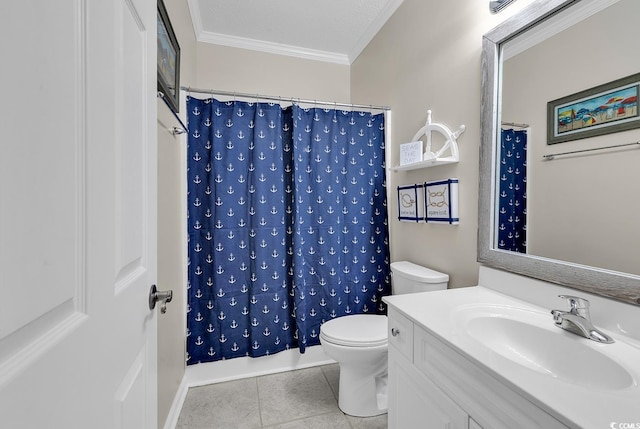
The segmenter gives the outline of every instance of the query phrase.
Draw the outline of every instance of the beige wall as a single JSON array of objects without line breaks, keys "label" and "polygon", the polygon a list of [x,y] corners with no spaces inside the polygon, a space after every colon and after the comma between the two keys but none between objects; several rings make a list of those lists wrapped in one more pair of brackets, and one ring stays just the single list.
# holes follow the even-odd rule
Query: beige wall
[{"label": "beige wall", "polygon": [[[450,287],[474,286],[478,280],[477,244],[478,167],[479,163],[481,71],[481,57],[482,35],[531,1],[521,0],[497,15],[490,15],[487,1],[472,0],[445,1],[406,0],[351,67],[351,100],[355,103],[372,103],[392,106],[392,127],[389,147],[392,167],[398,164],[399,144],[408,142],[425,123],[429,108],[433,113],[433,122],[440,122],[455,130],[463,123],[467,128],[458,140],[460,152],[460,163],[406,172],[390,172],[388,178],[391,249],[392,260],[407,260],[450,274]],[[451,178],[459,178],[460,225],[455,226],[436,224],[414,224],[397,221],[396,186],[401,185]]]},{"label": "beige wall", "polygon": [[291,57],[203,43],[197,43],[196,83],[192,85],[199,88],[243,92],[247,93],[306,99],[342,102],[350,102],[350,70],[349,66]]},{"label": "beige wall", "polygon": [[634,142],[640,140],[640,130],[635,130],[547,146],[547,102],[636,73],[640,70],[640,56],[633,54],[638,48],[635,36],[637,18],[640,14],[640,4],[635,0],[624,0],[504,63],[503,118],[508,121],[530,123],[528,174],[528,249],[531,254],[640,275],[637,259],[640,248],[640,231],[635,220],[640,209],[640,201],[633,196],[640,195],[640,149],[593,152],[586,155],[559,157],[552,161],[544,161],[542,155]]},{"label": "beige wall", "polygon": [[[182,218],[185,209],[183,189],[183,169],[181,165],[182,153],[185,149],[180,137],[174,136],[166,130],[174,126],[179,126],[163,102],[158,99],[158,286],[160,290],[172,289],[174,293],[173,301],[169,305],[166,315],[158,313],[158,426],[163,427],[184,375],[185,365],[185,327],[186,289],[184,280],[186,269],[186,246],[183,239]],[[188,9],[186,2],[179,0],[164,0],[170,18],[181,48],[181,82],[195,81],[195,42]]]},{"label": "beige wall", "polygon": [[185,348],[185,297],[184,276],[186,261],[186,253],[182,232],[179,227],[182,223],[182,215],[184,208],[181,183],[183,170],[178,160],[183,159],[181,155],[182,145],[179,138],[172,135],[168,130],[177,125],[170,111],[163,103],[159,101],[158,108],[158,288],[162,290],[173,289],[174,296],[165,314],[158,313],[158,421],[161,428],[166,419],[176,393],[184,376]]}]

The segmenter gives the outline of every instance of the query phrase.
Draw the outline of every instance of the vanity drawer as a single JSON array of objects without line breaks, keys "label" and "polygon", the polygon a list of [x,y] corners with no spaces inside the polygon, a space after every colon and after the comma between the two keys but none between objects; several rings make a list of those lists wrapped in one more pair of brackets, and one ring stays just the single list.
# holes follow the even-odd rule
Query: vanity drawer
[{"label": "vanity drawer", "polygon": [[388,317],[388,342],[395,347],[411,362],[413,361],[413,345],[414,339],[413,326],[413,322],[409,319],[391,308],[389,308]]}]

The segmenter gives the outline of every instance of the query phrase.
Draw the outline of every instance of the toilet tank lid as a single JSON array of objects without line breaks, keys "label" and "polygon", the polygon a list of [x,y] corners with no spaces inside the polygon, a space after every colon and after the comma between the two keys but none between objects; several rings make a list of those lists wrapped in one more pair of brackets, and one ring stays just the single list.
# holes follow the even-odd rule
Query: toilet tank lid
[{"label": "toilet tank lid", "polygon": [[406,261],[399,261],[391,263],[391,270],[394,275],[401,276],[422,283],[437,283],[448,282],[449,278],[448,275],[428,268]]}]

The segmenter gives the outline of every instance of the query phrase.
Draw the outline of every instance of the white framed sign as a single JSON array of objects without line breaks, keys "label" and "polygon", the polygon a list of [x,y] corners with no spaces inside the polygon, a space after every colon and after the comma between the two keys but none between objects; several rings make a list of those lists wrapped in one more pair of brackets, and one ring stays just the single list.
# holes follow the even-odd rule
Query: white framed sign
[{"label": "white framed sign", "polygon": [[414,163],[422,161],[423,141],[417,141],[408,143],[400,144],[400,165],[405,165]]}]

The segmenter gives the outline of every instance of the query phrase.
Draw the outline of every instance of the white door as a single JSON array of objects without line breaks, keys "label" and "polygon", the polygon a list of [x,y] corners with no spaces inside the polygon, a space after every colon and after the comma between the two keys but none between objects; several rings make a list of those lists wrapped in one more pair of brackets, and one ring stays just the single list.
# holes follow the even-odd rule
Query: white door
[{"label": "white door", "polygon": [[156,0],[26,0],[0,2],[0,314],[0,428],[156,428],[156,312],[148,309],[148,291],[156,279]]}]

